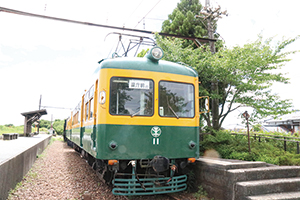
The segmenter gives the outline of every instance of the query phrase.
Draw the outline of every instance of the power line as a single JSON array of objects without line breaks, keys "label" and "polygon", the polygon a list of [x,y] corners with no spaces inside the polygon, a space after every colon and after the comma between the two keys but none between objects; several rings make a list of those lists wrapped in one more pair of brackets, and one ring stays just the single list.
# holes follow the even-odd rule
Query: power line
[{"label": "power line", "polygon": [[59,109],[63,109],[72,110],[72,108],[59,107],[49,106],[39,106],[42,108],[46,108]]},{"label": "power line", "polygon": [[138,8],[143,2],[145,0],[142,0],[139,4],[130,15],[124,23],[124,26],[128,20]]},{"label": "power line", "polygon": [[152,20],[165,21],[165,19],[155,18],[144,18],[147,19]]},{"label": "power line", "polygon": [[[207,25],[206,27],[208,31],[208,35],[209,39],[213,39],[214,37],[215,27],[218,19],[221,18],[221,15],[227,15],[227,11],[221,12],[221,8],[219,5],[218,8],[213,9],[210,5],[210,0],[206,0],[205,2],[205,6],[202,11],[200,11],[201,16],[200,14],[195,16],[198,17],[202,18],[207,21]],[[212,98],[212,107],[211,111],[212,115],[212,122],[214,130],[219,128],[219,99],[215,98]],[[218,88],[218,80],[214,79],[216,80],[212,80],[211,85],[211,90],[217,94],[219,94]],[[215,48],[215,43],[211,41],[209,43],[212,54],[215,54],[216,49]]]},{"label": "power line", "polygon": [[159,4],[161,0],[160,0],[153,6],[155,7],[151,7],[153,8],[142,18],[134,28],[136,28],[143,19],[145,19],[146,16]]},{"label": "power line", "polygon": [[[138,29],[121,27],[112,26],[99,24],[92,23],[88,22],[84,22],[73,20],[66,19],[62,18],[53,17],[42,15],[35,14],[21,11],[11,9],[2,7],[0,7],[0,11],[9,13],[21,15],[25,16],[36,17],[45,19],[49,19],[59,21],[84,25],[100,27],[105,28],[116,29],[126,31],[138,32],[148,34],[155,34],[155,32],[153,31],[142,30]],[[164,33],[158,32],[159,35],[163,36],[180,38],[184,39],[193,40],[193,41],[198,40],[201,42],[207,43],[211,41],[211,42],[215,42],[217,40],[215,39],[211,39],[194,37],[190,37],[178,35]],[[150,12],[149,10],[148,14]]]}]

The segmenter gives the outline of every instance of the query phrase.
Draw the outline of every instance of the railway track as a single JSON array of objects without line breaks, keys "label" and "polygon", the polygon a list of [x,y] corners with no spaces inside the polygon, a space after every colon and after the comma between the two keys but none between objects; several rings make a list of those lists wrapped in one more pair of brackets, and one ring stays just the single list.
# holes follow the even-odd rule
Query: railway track
[{"label": "railway track", "polygon": [[131,199],[140,200],[161,199],[168,200],[191,199],[189,198],[183,198],[176,196],[178,194],[164,195],[144,196],[130,197],[113,195],[110,187],[100,181],[99,177],[97,176],[95,172],[81,156],[78,152],[71,148],[65,143],[61,141],[55,141],[50,145],[49,145],[42,155],[39,156],[32,168],[17,187],[10,193],[9,200],[19,199],[83,199],[87,200],[92,199],[108,199],[112,200],[117,199]]}]

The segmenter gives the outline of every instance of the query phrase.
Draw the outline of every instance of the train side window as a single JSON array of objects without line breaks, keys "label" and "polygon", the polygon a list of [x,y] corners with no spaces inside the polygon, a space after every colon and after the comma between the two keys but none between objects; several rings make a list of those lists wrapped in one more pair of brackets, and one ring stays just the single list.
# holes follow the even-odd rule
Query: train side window
[{"label": "train side window", "polygon": [[154,96],[154,84],[153,80],[146,79],[142,79],[119,77],[112,77],[110,83],[110,99],[109,110],[110,114],[115,115],[122,115],[141,116],[152,116],[154,112],[154,106],[153,102]]},{"label": "train side window", "polygon": [[78,109],[78,117],[77,115],[78,119],[79,124],[81,121],[81,104],[82,106],[81,102],[82,101],[80,101],[77,107]]},{"label": "train side window", "polygon": [[193,84],[175,82],[165,81],[160,81],[159,86],[159,115],[163,117],[174,117],[178,118],[183,117],[193,118],[195,115],[195,111],[194,88]]},{"label": "train side window", "polygon": [[75,115],[73,115],[72,124],[73,126],[75,123]]},{"label": "train side window", "polygon": [[73,119],[73,124],[75,124],[79,123],[78,119],[79,113],[78,111],[74,114]]},{"label": "train side window", "polygon": [[78,122],[80,123],[81,115],[81,110],[79,110],[77,117]]},{"label": "train side window", "polygon": [[86,118],[85,118],[87,122],[89,115],[89,103],[90,102],[86,103],[86,113],[85,111],[86,115]]},{"label": "train side window", "polygon": [[89,119],[92,119],[93,117],[93,108],[94,106],[93,97],[89,102],[90,107],[89,105],[90,108],[89,109],[90,113],[89,111],[90,115],[89,113]]}]

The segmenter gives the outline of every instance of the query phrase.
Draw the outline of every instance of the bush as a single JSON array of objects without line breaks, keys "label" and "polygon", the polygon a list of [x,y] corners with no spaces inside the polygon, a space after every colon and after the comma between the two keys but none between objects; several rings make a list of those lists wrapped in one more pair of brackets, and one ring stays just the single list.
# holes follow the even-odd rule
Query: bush
[{"label": "bush", "polygon": [[221,158],[228,159],[234,159],[248,161],[261,161],[277,165],[300,165],[300,155],[296,153],[296,143],[287,142],[287,152],[284,152],[283,141],[263,139],[260,142],[251,137],[251,153],[249,153],[248,148],[248,140],[247,136],[241,135],[232,135],[227,131],[219,131],[212,135],[203,135],[203,141],[200,142],[200,155],[204,155],[205,151],[213,149],[218,152]]},{"label": "bush", "polygon": [[62,135],[63,134],[64,126],[64,120],[56,119],[53,124],[53,128],[58,135]]}]

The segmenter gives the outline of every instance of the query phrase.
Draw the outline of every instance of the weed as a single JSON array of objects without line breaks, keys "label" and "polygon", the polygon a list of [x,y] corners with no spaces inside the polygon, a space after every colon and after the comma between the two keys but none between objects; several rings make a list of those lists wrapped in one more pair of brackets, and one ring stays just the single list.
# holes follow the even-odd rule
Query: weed
[{"label": "weed", "polygon": [[37,172],[33,172],[31,169],[28,174],[28,177],[31,179],[36,179],[38,175]]},{"label": "weed", "polygon": [[195,192],[197,190],[196,185],[197,184],[196,181],[196,176],[193,170],[191,170],[187,172],[187,191],[191,192]]},{"label": "weed", "polygon": [[207,197],[207,192],[206,192],[201,185],[200,187],[199,185],[198,190],[194,195],[194,197],[198,200],[207,199],[206,195]]},{"label": "weed", "polygon": [[14,196],[15,194],[14,193],[20,188],[23,186],[22,182],[21,182],[17,183],[17,184],[13,190],[12,188],[9,192],[7,200],[8,199],[9,200],[14,198],[12,197],[16,197]]}]

